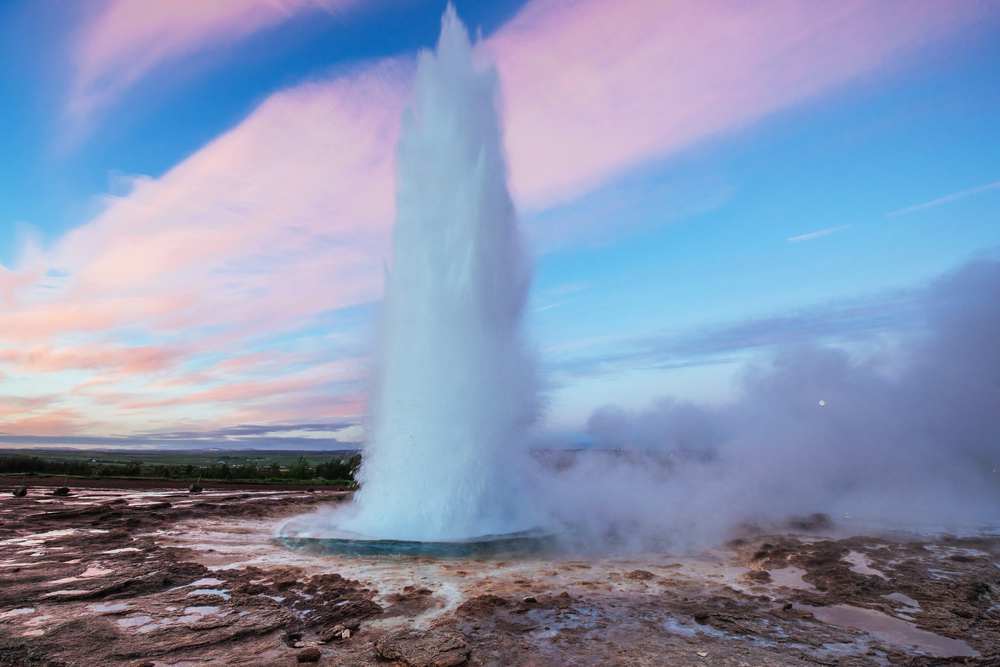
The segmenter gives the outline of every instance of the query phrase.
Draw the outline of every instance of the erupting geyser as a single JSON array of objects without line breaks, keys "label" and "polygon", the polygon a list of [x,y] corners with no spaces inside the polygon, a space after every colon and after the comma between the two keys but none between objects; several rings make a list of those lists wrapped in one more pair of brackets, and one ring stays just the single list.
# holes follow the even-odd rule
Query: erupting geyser
[{"label": "erupting geyser", "polygon": [[392,271],[387,273],[381,352],[358,494],[338,528],[370,538],[421,541],[451,541],[519,531],[532,526],[522,471],[527,430],[537,416],[535,377],[521,334],[521,321],[531,277],[531,268],[507,187],[501,128],[496,107],[497,87],[495,70],[476,67],[467,31],[450,5],[444,15],[437,51],[420,53],[413,104],[404,114],[397,152],[398,185]]}]

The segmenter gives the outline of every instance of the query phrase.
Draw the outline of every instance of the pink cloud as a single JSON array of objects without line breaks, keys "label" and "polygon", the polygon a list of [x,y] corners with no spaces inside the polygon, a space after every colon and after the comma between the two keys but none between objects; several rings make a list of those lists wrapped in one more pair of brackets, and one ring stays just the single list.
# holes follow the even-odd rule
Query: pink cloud
[{"label": "pink cloud", "polygon": [[[151,420],[170,422],[170,417],[210,421],[227,395],[249,403],[280,403],[281,392],[260,374],[288,375],[289,364],[312,365],[326,373],[309,381],[318,393],[331,382],[352,382],[357,375],[330,370],[319,360],[327,350],[248,352],[249,341],[301,332],[318,314],[379,298],[394,205],[392,154],[410,68],[389,63],[323,84],[309,84],[271,96],[244,121],[157,180],[141,179],[128,197],[108,199],[104,213],[60,239],[51,249],[34,253],[15,271],[0,269],[0,367],[28,391],[60,393],[82,410],[63,415],[61,424],[90,410],[124,429],[147,428]],[[39,416],[22,413],[20,419],[0,419],[0,429],[12,430],[17,421]],[[357,406],[361,398],[350,396],[326,402]],[[122,407],[144,401],[151,404],[143,411]],[[186,396],[197,396],[195,415]],[[208,365],[198,359],[207,355],[218,360]]]},{"label": "pink cloud", "polygon": [[40,414],[32,414],[7,423],[0,421],[0,426],[5,433],[13,435],[56,436],[65,436],[78,433],[82,427],[93,425],[82,416],[76,407],[64,407],[45,411]]},{"label": "pink cloud", "polygon": [[51,344],[42,342],[26,347],[0,349],[0,363],[6,364],[11,371],[18,373],[51,373],[69,370],[114,371],[124,374],[145,374],[168,368],[173,358],[178,356],[177,352],[161,346],[126,346],[103,343],[85,344],[62,350],[54,349]]},{"label": "pink cloud", "polygon": [[676,151],[712,134],[742,126],[766,114],[798,102],[881,66],[892,58],[985,17],[992,11],[993,3],[920,0],[901,4],[874,0],[815,2],[811,0],[749,0],[745,2],[633,0],[534,0],[489,40],[503,83],[513,190],[521,203],[536,208],[581,194],[636,163]]},{"label": "pink cloud", "polygon": [[159,65],[204,49],[233,43],[254,33],[277,25],[302,11],[314,10],[339,11],[356,4],[358,0],[107,0],[81,33],[74,55],[76,72],[68,110],[76,118],[84,118],[96,108],[107,103]]},{"label": "pink cloud", "polygon": [[67,234],[43,259],[45,266],[70,275],[52,295],[22,289],[16,292],[20,307],[2,311],[0,340],[31,340],[75,332],[97,333],[138,325],[151,334],[175,334],[198,326],[239,327],[241,335],[289,326],[302,317],[378,298],[393,209],[392,151],[396,137],[406,72],[388,64],[326,84],[309,84],[272,96],[242,123],[157,180],[141,182],[127,198],[109,199],[106,211],[91,222]]}]

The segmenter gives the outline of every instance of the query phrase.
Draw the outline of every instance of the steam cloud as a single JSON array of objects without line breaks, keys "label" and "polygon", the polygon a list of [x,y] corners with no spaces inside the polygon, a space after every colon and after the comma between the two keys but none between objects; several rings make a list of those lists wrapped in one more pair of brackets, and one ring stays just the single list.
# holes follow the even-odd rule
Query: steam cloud
[{"label": "steam cloud", "polygon": [[575,528],[589,544],[609,538],[643,548],[661,537],[674,546],[693,545],[725,536],[740,524],[774,521],[789,516],[825,511],[837,521],[863,520],[892,526],[950,529],[1000,520],[1000,373],[1000,262],[980,259],[937,281],[921,295],[919,306],[925,326],[919,332],[900,332],[896,346],[858,358],[841,349],[810,343],[779,349],[768,365],[751,366],[742,373],[740,398],[716,408],[665,398],[643,411],[631,412],[612,405],[594,411],[586,428],[599,447],[622,450],[617,453],[586,453],[555,467],[562,469],[544,482],[553,518]]}]

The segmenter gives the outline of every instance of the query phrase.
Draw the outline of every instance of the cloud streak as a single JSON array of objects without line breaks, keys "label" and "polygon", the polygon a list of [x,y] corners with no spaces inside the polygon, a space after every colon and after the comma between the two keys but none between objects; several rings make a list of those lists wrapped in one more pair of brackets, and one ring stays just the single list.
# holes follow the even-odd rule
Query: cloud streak
[{"label": "cloud streak", "polygon": [[787,241],[793,243],[814,239],[849,229],[848,228],[852,225],[848,224],[846,225],[838,226],[807,234],[788,238]]},{"label": "cloud streak", "polygon": [[914,292],[903,291],[867,298],[823,304],[783,315],[749,320],[685,332],[665,332],[637,337],[589,340],[550,351],[547,369],[552,376],[563,380],[600,376],[624,371],[675,368],[739,361],[760,353],[810,341],[838,344],[849,344],[880,339],[884,334],[911,327],[918,316],[918,302]]},{"label": "cloud streak", "polygon": [[985,192],[993,189],[1000,188],[1000,181],[969,189],[930,201],[886,214],[886,218],[915,212],[938,206],[968,196]]},{"label": "cloud streak", "polygon": [[126,90],[161,65],[194,53],[222,45],[230,45],[252,34],[275,26],[302,12],[313,10],[340,11],[357,4],[357,0],[107,0],[80,32],[73,56],[75,74],[67,108],[69,116],[82,122],[96,110],[113,102]]},{"label": "cloud streak", "polygon": [[356,448],[356,443],[336,437],[352,426],[348,423],[327,423],[323,424],[278,424],[267,426],[243,425],[220,429],[152,433],[113,437],[14,435],[0,432],[0,445],[16,447],[71,447],[120,450],[145,448],[182,449],[207,449],[211,448],[241,450],[254,449],[346,450]]},{"label": "cloud streak", "polygon": [[908,4],[906,13],[887,3],[858,0],[820,4],[803,0],[727,2],[629,0],[611,3],[600,0],[534,0],[489,40],[501,73],[507,110],[507,135],[513,190],[523,206],[538,207],[575,197],[634,165],[688,147],[707,136],[745,126],[768,113],[799,103],[983,17],[990,11],[988,3],[946,4],[922,1]]}]

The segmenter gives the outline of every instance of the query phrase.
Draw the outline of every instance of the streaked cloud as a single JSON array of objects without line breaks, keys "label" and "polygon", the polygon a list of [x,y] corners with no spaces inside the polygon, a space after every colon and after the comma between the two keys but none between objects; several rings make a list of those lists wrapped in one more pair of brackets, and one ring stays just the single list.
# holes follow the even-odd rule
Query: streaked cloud
[{"label": "streaked cloud", "polygon": [[513,188],[521,204],[532,208],[575,197],[636,164],[682,149],[709,135],[747,125],[767,113],[792,105],[885,64],[889,59],[971,23],[990,12],[990,3],[943,3],[924,0],[908,3],[904,12],[896,4],[867,0],[821,3],[800,0],[732,2],[629,0],[608,3],[604,0],[534,0],[489,41],[497,61],[504,89]]},{"label": "streaked cloud", "polygon": [[[26,434],[25,425],[59,415],[45,430],[56,435],[79,432],[85,412],[89,429],[114,424],[128,432],[154,416],[166,424],[173,418],[218,424],[284,419],[320,419],[363,412],[364,404],[357,391],[364,352],[359,341],[339,340],[337,332],[310,332],[324,313],[378,299],[393,207],[392,154],[408,69],[389,62],[322,84],[308,84],[272,96],[235,129],[212,142],[159,179],[139,179],[128,197],[107,197],[104,213],[60,239],[51,249],[28,251],[15,271],[3,271],[3,306],[0,312],[0,360],[8,386],[18,386],[23,395],[60,397],[0,419],[0,429]],[[88,409],[66,413],[67,404]]]},{"label": "streaked cloud", "polygon": [[815,232],[793,237],[787,239],[788,242],[794,243],[813,239],[825,236],[848,229],[852,225],[848,224],[845,225],[829,228]]},{"label": "streaked cloud", "polygon": [[993,189],[1000,188],[1000,181],[965,190],[920,204],[902,209],[886,214],[886,217],[892,217],[909,213],[915,212],[947,203],[968,196],[985,192]]},{"label": "streaked cloud", "polygon": [[637,336],[596,338],[550,350],[548,370],[553,377],[580,379],[633,370],[674,369],[697,365],[726,364],[747,360],[762,350],[818,341],[841,344],[876,338],[884,333],[915,327],[924,295],[914,291],[898,291],[865,298],[816,304],[796,312],[720,324],[695,330],[659,332]]},{"label": "streaked cloud", "polygon": [[339,11],[356,4],[358,0],[109,0],[100,6],[79,36],[73,55],[75,74],[67,110],[74,119],[83,120],[96,109],[111,102],[123,92],[160,65],[205,49],[233,43],[254,33],[280,24],[299,12],[311,10]]},{"label": "streaked cloud", "polygon": [[318,424],[277,424],[265,426],[242,425],[219,429],[149,433],[138,433],[125,436],[94,436],[64,435],[60,436],[16,435],[0,432],[0,445],[17,448],[48,447],[123,450],[143,448],[261,450],[266,449],[335,450],[339,449],[350,450],[357,446],[355,441],[341,437],[355,427],[348,423],[322,423]]}]

